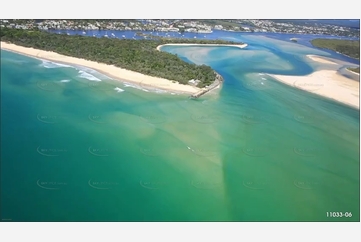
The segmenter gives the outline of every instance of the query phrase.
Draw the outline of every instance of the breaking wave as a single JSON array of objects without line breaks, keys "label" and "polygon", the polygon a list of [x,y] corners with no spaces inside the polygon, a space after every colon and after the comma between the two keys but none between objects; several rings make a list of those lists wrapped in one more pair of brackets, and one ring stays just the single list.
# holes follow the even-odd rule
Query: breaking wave
[{"label": "breaking wave", "polygon": [[79,74],[78,77],[90,80],[91,81],[101,81],[100,79],[91,74],[81,70],[79,72],[80,76]]}]

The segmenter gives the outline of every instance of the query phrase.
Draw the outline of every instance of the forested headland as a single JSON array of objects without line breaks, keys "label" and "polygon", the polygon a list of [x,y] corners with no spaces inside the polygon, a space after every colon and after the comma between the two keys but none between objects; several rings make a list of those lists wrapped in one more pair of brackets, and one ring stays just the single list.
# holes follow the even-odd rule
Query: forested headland
[{"label": "forested headland", "polygon": [[55,52],[64,55],[112,65],[144,74],[176,81],[182,84],[188,84],[188,80],[195,79],[201,80],[197,86],[201,88],[209,85],[215,81],[216,74],[211,67],[204,65],[197,65],[185,62],[176,55],[156,50],[156,46],[172,43],[187,43],[210,44],[243,44],[229,41],[215,40],[171,39],[167,38],[136,40],[132,39],[100,38],[76,35],[56,34],[38,30],[27,30],[7,28],[1,28],[0,35],[2,41],[7,42],[26,47],[30,47],[42,50]]}]

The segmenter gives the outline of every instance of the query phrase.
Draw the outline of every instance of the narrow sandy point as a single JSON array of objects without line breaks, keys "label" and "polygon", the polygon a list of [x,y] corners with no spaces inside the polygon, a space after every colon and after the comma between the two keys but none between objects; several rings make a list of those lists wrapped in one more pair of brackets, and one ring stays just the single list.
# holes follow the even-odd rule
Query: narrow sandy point
[{"label": "narrow sandy point", "polygon": [[325,64],[330,64],[337,65],[337,63],[329,60],[327,58],[315,55],[306,55],[307,57],[316,62],[322,63]]},{"label": "narrow sandy point", "polygon": [[358,76],[360,76],[360,74],[356,72],[350,70],[346,68],[346,72],[347,71]]},{"label": "narrow sandy point", "polygon": [[226,45],[228,44],[194,44],[181,43],[177,44],[166,44],[157,46],[157,50],[161,51],[161,47],[168,45],[169,46],[202,46],[217,47],[224,46],[229,47],[233,47],[244,48],[248,46],[247,44],[238,44],[240,45],[235,44],[231,45],[233,44]]}]

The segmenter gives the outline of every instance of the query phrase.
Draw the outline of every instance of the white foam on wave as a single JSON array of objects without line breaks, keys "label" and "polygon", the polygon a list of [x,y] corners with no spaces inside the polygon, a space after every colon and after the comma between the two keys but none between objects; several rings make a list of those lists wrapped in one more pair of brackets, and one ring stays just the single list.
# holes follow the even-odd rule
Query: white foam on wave
[{"label": "white foam on wave", "polygon": [[102,81],[98,78],[104,79],[108,79],[112,80],[113,79],[109,77],[100,73],[97,71],[86,67],[75,65],[68,65],[54,62],[46,60],[40,59],[38,59],[42,61],[42,63],[40,65],[41,67],[48,68],[73,68],[79,71],[78,73],[81,74],[77,77],[79,77],[93,81]]},{"label": "white foam on wave", "polygon": [[66,83],[71,81],[69,80],[64,79],[66,80],[62,80],[59,82]]},{"label": "white foam on wave", "polygon": [[167,91],[165,90],[157,89],[153,90],[157,93],[167,93]]},{"label": "white foam on wave", "polygon": [[268,80],[266,78],[263,77],[260,79],[264,80]]},{"label": "white foam on wave", "polygon": [[81,75],[78,75],[78,77],[90,80],[91,81],[102,81],[93,75],[84,71],[80,70],[79,71],[78,73]]},{"label": "white foam on wave", "polygon": [[73,66],[57,63],[45,60],[40,60],[43,62],[39,65],[46,68],[58,68],[71,67]]},{"label": "white foam on wave", "polygon": [[123,92],[124,90],[118,87],[115,87],[114,90],[118,92],[119,94],[119,92]]},{"label": "white foam on wave", "polygon": [[148,89],[144,88],[141,86],[134,84],[128,83],[124,82],[126,83],[123,83],[124,87],[128,87],[133,88],[147,92],[156,93],[170,93],[172,95],[179,95],[176,93],[170,92],[167,90],[157,88],[153,87],[154,88],[150,87]]},{"label": "white foam on wave", "polygon": [[77,66],[77,70],[83,71],[92,75],[101,79],[105,79],[112,80],[114,79],[101,73],[97,71],[90,68],[85,67],[81,66]]},{"label": "white foam on wave", "polygon": [[126,83],[124,83],[124,86],[127,87],[136,87],[134,85]]},{"label": "white foam on wave", "polygon": [[139,87],[139,86],[127,83],[124,83],[125,88],[126,87],[129,87],[137,89],[142,90],[146,92],[149,92],[149,90]]}]

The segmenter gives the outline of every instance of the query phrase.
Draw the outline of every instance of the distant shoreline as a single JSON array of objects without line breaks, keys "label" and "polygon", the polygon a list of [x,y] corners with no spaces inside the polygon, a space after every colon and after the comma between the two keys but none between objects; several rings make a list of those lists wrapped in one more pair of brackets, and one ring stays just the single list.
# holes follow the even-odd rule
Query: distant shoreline
[{"label": "distant shoreline", "polygon": [[164,90],[173,92],[181,94],[192,94],[196,93],[202,89],[189,85],[184,85],[172,80],[150,76],[139,73],[111,65],[100,63],[79,58],[72,57],[59,54],[54,52],[25,47],[11,44],[1,41],[1,49],[2,49],[31,57],[65,64],[82,66],[90,68],[95,70],[114,79],[123,83],[126,82],[132,83],[137,85],[141,85],[145,88]]}]

